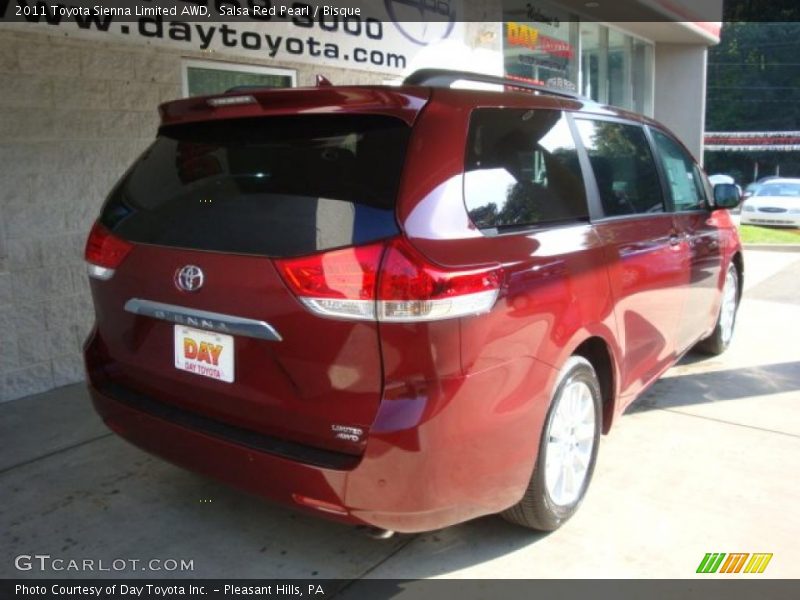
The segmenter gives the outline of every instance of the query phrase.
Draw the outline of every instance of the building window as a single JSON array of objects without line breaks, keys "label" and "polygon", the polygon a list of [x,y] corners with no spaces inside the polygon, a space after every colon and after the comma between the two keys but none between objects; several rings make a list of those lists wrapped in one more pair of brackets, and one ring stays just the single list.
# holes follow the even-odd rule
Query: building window
[{"label": "building window", "polygon": [[568,11],[560,7],[543,2],[534,5],[517,0],[505,1],[504,8],[503,38],[505,71],[507,76],[525,81],[573,91],[578,91],[578,23]]},{"label": "building window", "polygon": [[631,110],[648,115],[653,113],[654,52],[652,44],[621,32],[593,22],[582,22],[580,26],[580,44],[581,90],[582,94],[599,102]]},{"label": "building window", "polygon": [[211,61],[186,60],[183,65],[183,93],[185,97],[223,93],[230,88],[241,86],[275,87],[279,88],[292,87],[296,86],[296,71],[289,69],[285,69]]},{"label": "building window", "polygon": [[654,72],[654,48],[651,44],[633,37],[632,42],[631,85],[633,96],[633,111],[652,116],[653,112]]},{"label": "building window", "polygon": [[585,22],[580,24],[581,70],[581,93],[585,96],[604,103],[608,97],[608,29],[594,22]]},{"label": "building window", "polygon": [[503,12],[503,48],[505,73],[510,78],[578,92],[597,101],[652,116],[653,112],[654,61],[654,44],[617,29],[591,21],[582,21],[563,4],[541,0],[502,0]]}]

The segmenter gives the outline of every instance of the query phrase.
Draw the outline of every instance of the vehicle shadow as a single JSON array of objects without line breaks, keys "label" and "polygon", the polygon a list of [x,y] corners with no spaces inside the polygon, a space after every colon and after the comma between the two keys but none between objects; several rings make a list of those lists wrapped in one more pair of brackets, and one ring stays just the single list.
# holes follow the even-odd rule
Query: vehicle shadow
[{"label": "vehicle shadow", "polygon": [[[737,368],[662,377],[646,392],[627,409],[626,414],[650,410],[695,405],[727,400],[733,400],[800,390],[800,361]],[[701,355],[692,355],[687,359],[681,360],[681,365],[692,364],[708,358]]]},{"label": "vehicle shadow", "polygon": [[[497,517],[488,517],[434,532],[416,535],[399,533],[389,540],[372,540],[364,529],[331,521],[284,507],[180,468],[149,455],[120,438],[81,425],[96,420],[83,386],[75,386],[68,395],[61,390],[19,405],[21,423],[30,423],[44,413],[48,398],[64,402],[72,419],[67,421],[62,414],[48,427],[42,426],[39,439],[55,439],[45,456],[38,447],[29,448],[3,474],[0,513],[0,577],[43,578],[169,578],[329,579],[346,580],[368,577],[410,576],[417,578],[447,574],[507,555],[544,539],[545,535],[516,527]],[[129,561],[111,571],[61,570],[18,571],[14,566],[14,556],[44,550],[66,561],[112,557],[148,560],[152,558],[188,560],[193,567],[169,572],[141,568]],[[82,432],[91,431],[92,437],[77,439],[61,435],[64,422]],[[8,428],[9,444],[20,444],[30,427]]]},{"label": "vehicle shadow", "polygon": [[[13,496],[0,515],[9,525],[3,536],[5,565],[12,565],[11,558],[37,544],[46,542],[59,549],[66,558],[93,556],[119,556],[148,557],[156,554],[194,559],[196,571],[169,574],[178,577],[309,578],[353,579],[360,578],[425,578],[454,574],[469,568],[473,577],[492,577],[492,562],[548,540],[549,535],[519,528],[493,515],[425,534],[399,534],[387,541],[373,540],[364,531],[278,506],[152,458],[112,435],[9,472],[3,481]],[[800,361],[663,377],[631,407],[630,412],[686,406],[800,390]],[[162,572],[135,573],[127,570],[108,574],[113,577],[164,577]],[[48,495],[36,494],[31,487],[31,479],[48,481]],[[87,574],[58,572],[49,575],[61,577],[81,577]],[[704,357],[692,354],[680,364],[684,366]]]},{"label": "vehicle shadow", "polygon": [[209,538],[228,538],[231,547],[233,539],[242,560],[220,562],[220,557],[202,549],[204,545],[195,548],[193,555],[204,569],[200,576],[284,578],[291,577],[350,579],[372,578],[389,579],[420,579],[445,575],[495,560],[546,540],[550,534],[525,529],[507,522],[498,515],[491,515],[435,531],[417,534],[398,533],[386,541],[369,538],[367,528],[338,523],[271,503],[191,473],[179,472],[160,488],[168,494],[161,501],[181,505],[186,497],[202,494],[214,498],[216,507],[213,511],[203,510],[203,505],[189,509],[195,522],[202,521]]},{"label": "vehicle shadow", "polygon": [[[265,528],[274,532],[292,531],[292,559],[303,564],[310,556],[319,555],[320,543],[329,552],[351,552],[360,558],[358,568],[351,563],[349,571],[341,575],[360,578],[408,578],[411,573],[415,579],[455,574],[462,570],[482,565],[489,569],[493,561],[547,540],[550,534],[526,530],[506,522],[500,516],[487,516],[437,531],[420,534],[399,534],[387,541],[370,540],[365,533],[354,528],[320,520],[312,516],[301,515],[280,507],[264,504],[256,499],[246,502],[252,511],[248,518],[250,522],[279,522]],[[800,361],[788,362],[702,373],[684,374],[662,378],[630,408],[630,412],[692,405],[800,390]],[[684,365],[709,359],[702,354],[691,354],[679,364]],[[267,573],[273,576],[278,574],[273,570],[268,550],[264,564]],[[294,573],[305,571],[296,561],[289,571]],[[220,516],[220,529],[224,529],[227,518]],[[238,533],[257,537],[263,535],[263,528],[260,533]],[[489,570],[473,576],[492,576]],[[389,586],[399,586],[400,582],[386,581]],[[233,493],[218,489],[217,494]]]}]

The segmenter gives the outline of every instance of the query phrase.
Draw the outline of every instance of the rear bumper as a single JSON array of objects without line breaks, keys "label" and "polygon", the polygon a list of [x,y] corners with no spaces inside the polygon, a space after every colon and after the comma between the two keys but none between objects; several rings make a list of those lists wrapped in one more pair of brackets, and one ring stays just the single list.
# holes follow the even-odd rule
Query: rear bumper
[{"label": "rear bumper", "polygon": [[[142,449],[178,465],[219,480],[249,492],[287,504],[297,504],[291,495],[302,489],[308,497],[335,504],[342,498],[345,487],[346,471],[322,468],[282,458],[273,454],[255,450],[226,441],[216,436],[197,431],[135,408],[110,396],[90,384],[89,388],[95,409],[114,432]],[[346,520],[346,515],[331,513],[331,517]]]},{"label": "rear bumper", "polygon": [[[89,387],[96,410],[113,431],[139,447],[176,464],[276,502],[306,510],[334,520],[406,532],[428,531],[506,509],[520,500],[533,470],[549,387],[556,376],[551,368],[528,358],[460,379],[442,381],[430,387],[426,398],[384,400],[362,458],[350,467],[332,468],[312,464],[230,441],[214,432],[198,430],[190,423],[179,423],[118,398],[91,373]],[[531,389],[542,390],[531,395]]]}]

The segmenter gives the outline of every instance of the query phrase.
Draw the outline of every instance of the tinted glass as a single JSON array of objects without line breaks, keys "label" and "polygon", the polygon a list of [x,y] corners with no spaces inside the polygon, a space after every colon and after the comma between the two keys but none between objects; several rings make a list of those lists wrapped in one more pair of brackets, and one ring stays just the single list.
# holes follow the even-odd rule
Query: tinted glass
[{"label": "tinted glass", "polygon": [[194,249],[273,256],[294,256],[342,246],[366,243],[398,233],[394,216],[395,196],[402,168],[409,129],[403,122],[388,117],[368,116],[295,116],[209,122],[163,128],[158,138],[113,190],[102,212],[101,222],[119,236],[137,242]]},{"label": "tinted glass", "polygon": [[584,186],[574,141],[565,118],[559,111],[518,109],[479,109],[474,112],[471,119],[466,160],[465,187],[465,200],[470,217],[477,227],[484,229],[523,227],[545,222],[553,222],[588,218]]},{"label": "tinted glass", "polygon": [[653,129],[653,136],[667,180],[673,204],[676,211],[687,211],[703,209],[706,205],[704,186],[699,170],[694,161],[679,144],[666,135]]},{"label": "tinted glass", "polygon": [[605,216],[615,216],[664,212],[663,196],[656,166],[646,137],[641,126],[610,122],[578,119],[576,123],[583,143],[587,150],[600,194],[602,206]]}]

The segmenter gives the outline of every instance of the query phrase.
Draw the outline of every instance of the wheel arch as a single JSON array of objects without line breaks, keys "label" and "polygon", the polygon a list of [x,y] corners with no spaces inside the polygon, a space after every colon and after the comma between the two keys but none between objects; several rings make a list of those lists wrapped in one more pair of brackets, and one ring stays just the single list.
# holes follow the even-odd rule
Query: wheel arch
[{"label": "wheel arch", "polygon": [[740,301],[742,296],[743,291],[744,277],[744,263],[743,256],[741,250],[737,250],[733,255],[731,259],[731,264],[733,264],[737,270],[738,282],[738,288],[737,292],[738,294],[737,301]]},{"label": "wheel arch", "polygon": [[618,364],[611,345],[604,336],[596,333],[576,340],[568,356],[577,355],[583,357],[591,363],[597,375],[601,390],[603,411],[602,418],[602,431],[605,435],[610,431],[616,412],[618,392],[619,373]]}]

